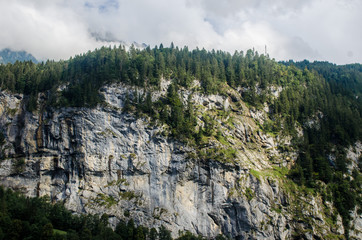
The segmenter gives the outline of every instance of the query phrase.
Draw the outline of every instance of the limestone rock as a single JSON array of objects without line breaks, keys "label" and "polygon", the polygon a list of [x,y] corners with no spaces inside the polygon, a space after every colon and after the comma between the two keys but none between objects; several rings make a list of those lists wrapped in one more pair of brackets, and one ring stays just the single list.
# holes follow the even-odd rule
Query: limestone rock
[{"label": "limestone rock", "polygon": [[[7,144],[3,148],[7,159],[0,163],[0,177],[2,185],[20,190],[28,196],[50,196],[52,201],[64,201],[67,208],[79,213],[106,213],[111,215],[110,222],[114,227],[120,218],[127,218],[124,213],[128,211],[136,223],[152,227],[164,225],[172,231],[175,237],[179,231],[186,230],[209,237],[214,237],[220,233],[239,239],[289,239],[301,224],[293,221],[291,197],[282,187],[283,179],[275,179],[272,175],[258,176],[255,171],[272,171],[271,155],[283,160],[284,156],[277,151],[278,140],[259,132],[255,121],[263,121],[263,113],[251,111],[239,116],[223,134],[228,137],[238,151],[235,165],[212,160],[202,161],[196,157],[190,157],[195,150],[174,140],[166,138],[159,134],[163,131],[162,126],[151,126],[146,119],[137,119],[121,112],[127,92],[131,92],[132,88],[122,85],[112,85],[102,89],[107,104],[94,109],[80,108],[66,108],[49,110],[42,112],[29,113],[24,110],[21,96],[15,96],[4,92],[0,92],[0,126],[6,137]],[[234,103],[224,96],[193,94],[193,100],[196,105],[203,105],[202,111],[213,109],[229,110]],[[305,209],[305,214],[314,217],[314,222],[327,232],[331,231],[324,223],[322,212],[317,199],[308,199],[310,208]],[[354,216],[355,236],[361,237],[361,216]],[[166,94],[169,82],[162,82],[160,91],[155,93],[154,99]],[[24,164],[18,169],[14,169],[14,162],[18,159],[24,159]]]}]

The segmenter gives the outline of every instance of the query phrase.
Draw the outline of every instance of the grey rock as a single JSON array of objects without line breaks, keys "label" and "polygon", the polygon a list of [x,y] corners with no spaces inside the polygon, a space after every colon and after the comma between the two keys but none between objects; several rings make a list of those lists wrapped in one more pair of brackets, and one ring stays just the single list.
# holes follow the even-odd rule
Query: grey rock
[{"label": "grey rock", "polygon": [[[224,132],[225,136],[233,136],[238,152],[234,165],[211,160],[207,162],[189,157],[195,150],[174,140],[168,139],[159,134],[164,131],[163,126],[150,126],[147,119],[137,119],[122,112],[125,96],[132,88],[122,85],[114,85],[102,88],[107,104],[94,109],[78,108],[62,108],[32,114],[24,111],[22,107],[22,96],[18,97],[5,92],[0,92],[0,125],[5,134],[8,145],[5,152],[7,159],[0,163],[0,178],[3,186],[19,189],[28,196],[41,196],[48,195],[54,201],[64,201],[67,208],[79,213],[106,213],[110,215],[110,225],[115,226],[127,210],[136,223],[151,227],[165,226],[172,230],[174,237],[181,231],[186,230],[209,237],[214,237],[220,233],[239,239],[289,239],[299,224],[292,221],[290,197],[283,189],[278,179],[256,177],[250,174],[250,169],[271,169],[270,154],[283,158],[275,149],[278,145],[277,140],[257,131],[257,127],[253,119],[262,120],[264,114],[253,112],[236,120],[233,127]],[[207,109],[229,109],[232,103],[224,96],[193,94],[193,101]],[[311,209],[305,209],[305,215],[312,215],[323,220],[322,211],[317,200],[313,200]],[[25,166],[21,172],[15,174],[12,161],[19,156],[25,159]],[[155,93],[155,98],[166,94],[169,81],[161,83],[161,90]],[[355,228],[361,229],[361,216],[355,216]],[[9,109],[15,109],[13,114],[9,114]],[[276,206],[281,206],[279,212],[275,210]],[[329,227],[322,226],[327,232]]]}]

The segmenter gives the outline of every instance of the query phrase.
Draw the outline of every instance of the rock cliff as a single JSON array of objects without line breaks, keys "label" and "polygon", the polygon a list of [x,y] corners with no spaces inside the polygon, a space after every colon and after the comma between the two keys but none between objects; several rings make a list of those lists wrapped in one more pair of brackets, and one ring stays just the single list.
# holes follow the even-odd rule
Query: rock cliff
[{"label": "rock cliff", "polygon": [[[343,234],[343,226],[339,217],[332,221],[333,205],[323,204],[319,194],[311,194],[285,177],[284,172],[297,157],[287,137],[273,137],[262,132],[257,125],[265,118],[262,112],[250,109],[241,101],[239,93],[235,91],[226,96],[206,96],[198,94],[193,95],[199,118],[206,113],[215,119],[225,141],[236,151],[233,161],[202,160],[194,147],[168,137],[167,126],[156,124],[146,117],[137,118],[122,112],[126,92],[130,92],[130,87],[122,85],[112,85],[102,89],[106,103],[94,109],[76,108],[47,109],[42,106],[47,96],[39,95],[38,111],[33,113],[25,111],[26,98],[21,95],[16,95],[0,92],[0,126],[5,139],[1,146],[0,176],[2,185],[19,190],[29,196],[41,196],[48,195],[53,202],[61,201],[74,212],[107,213],[111,224],[115,226],[120,218],[124,219],[133,218],[137,224],[152,226],[165,225],[176,237],[178,232],[186,230],[209,237],[214,237],[221,233],[237,239],[289,239],[295,236],[302,236],[307,239],[325,239]],[[355,213],[354,219],[355,231],[351,232],[351,237],[361,238],[361,216]],[[163,82],[160,91],[154,93],[154,99],[166,93],[167,83]],[[210,141],[208,147],[213,148],[220,143]],[[219,117],[218,113],[226,112],[227,116]],[[190,92],[184,91],[184,101]]]}]

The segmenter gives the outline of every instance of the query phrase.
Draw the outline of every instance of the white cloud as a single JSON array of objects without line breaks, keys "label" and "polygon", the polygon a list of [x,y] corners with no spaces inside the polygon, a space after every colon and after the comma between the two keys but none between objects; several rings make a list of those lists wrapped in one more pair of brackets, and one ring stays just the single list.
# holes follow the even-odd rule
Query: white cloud
[{"label": "white cloud", "polygon": [[[90,48],[94,48],[96,42],[89,38],[85,22],[79,21],[76,15],[71,9],[63,8],[58,8],[57,4],[51,5],[46,5],[46,1],[34,1],[33,4],[29,4],[24,1],[15,1],[9,2],[1,1],[0,6],[0,30],[3,34],[0,41],[0,48],[9,47],[15,50],[26,50],[39,58],[68,58],[72,55],[79,52],[83,52]],[[45,5],[40,4],[43,2]]]},{"label": "white cloud", "polygon": [[189,48],[200,47],[219,49],[230,51],[254,48],[263,53],[266,44],[270,56],[280,60],[296,59],[325,60],[339,63],[362,62],[362,32],[359,25],[362,20],[362,1],[354,0],[276,0],[272,1],[268,0],[176,0],[172,1],[162,0],[77,0],[15,0],[11,1],[0,0],[0,48],[10,47],[15,50],[26,50],[39,58],[65,59],[72,55],[78,54],[108,43],[97,41],[91,33],[96,33],[103,38],[116,39],[131,42],[147,43],[153,46],[162,43],[167,46],[171,41],[180,46],[188,45]]}]

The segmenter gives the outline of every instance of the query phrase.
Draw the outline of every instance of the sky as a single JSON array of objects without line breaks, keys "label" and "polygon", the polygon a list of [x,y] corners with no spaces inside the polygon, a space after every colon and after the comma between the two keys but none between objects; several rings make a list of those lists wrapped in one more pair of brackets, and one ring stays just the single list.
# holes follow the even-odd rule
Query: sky
[{"label": "sky", "polygon": [[50,0],[0,0],[0,49],[25,50],[41,60],[50,59],[67,59],[72,56],[86,52],[104,45],[118,45],[121,41],[129,43],[144,43],[153,47],[161,43],[168,47],[172,41],[178,47],[200,48],[222,50],[232,53],[236,50],[245,52],[253,48],[260,53],[268,53],[270,57],[278,60],[321,60],[339,64],[362,63],[362,0]]}]

